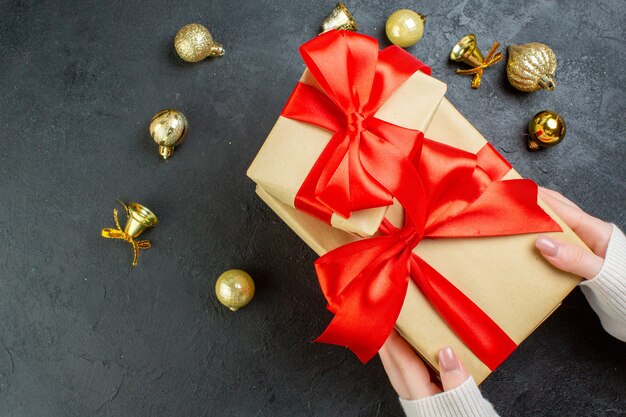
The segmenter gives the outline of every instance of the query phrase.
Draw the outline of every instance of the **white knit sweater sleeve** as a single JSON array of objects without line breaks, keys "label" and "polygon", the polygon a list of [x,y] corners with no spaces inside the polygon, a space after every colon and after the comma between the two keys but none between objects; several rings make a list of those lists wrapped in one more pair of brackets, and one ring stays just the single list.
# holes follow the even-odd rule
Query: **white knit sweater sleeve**
[{"label": "white knit sweater sleeve", "polygon": [[592,308],[597,313],[604,328],[608,333],[622,341],[626,341],[626,236],[614,224],[603,267],[597,276],[592,279],[581,282],[580,287]]},{"label": "white knit sweater sleeve", "polygon": [[455,389],[440,393],[427,398],[416,400],[405,400],[400,398],[401,404],[407,417],[498,417],[498,415],[488,401],[483,398],[474,380],[470,377],[461,385]]}]

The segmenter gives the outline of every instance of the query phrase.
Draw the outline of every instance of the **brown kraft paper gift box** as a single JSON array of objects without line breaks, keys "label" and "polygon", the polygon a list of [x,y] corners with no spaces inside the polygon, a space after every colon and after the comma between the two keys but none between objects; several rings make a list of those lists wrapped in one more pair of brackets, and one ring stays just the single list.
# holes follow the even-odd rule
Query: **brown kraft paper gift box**
[{"label": "brown kraft paper gift box", "polygon": [[[537,234],[511,235],[513,236],[422,240],[413,251],[438,271],[486,312],[518,345],[536,329],[560,304],[563,299],[579,282],[579,278],[555,269],[544,260],[534,247]],[[442,319],[411,281],[395,328],[433,368],[438,369],[436,353],[442,346],[452,346],[476,382],[480,383],[492,372],[463,343]],[[319,255],[362,237],[328,225],[312,216],[295,209],[258,184],[257,193],[284,222],[290,227]],[[475,153],[487,142],[480,133],[444,98],[434,113],[425,131],[427,138]],[[563,233],[552,233],[556,238],[584,246],[580,240],[549,207],[539,200],[540,205],[563,229]],[[403,209],[395,205],[386,212],[386,216],[393,224],[400,224]],[[518,173],[511,169],[504,179],[520,178]]]}]

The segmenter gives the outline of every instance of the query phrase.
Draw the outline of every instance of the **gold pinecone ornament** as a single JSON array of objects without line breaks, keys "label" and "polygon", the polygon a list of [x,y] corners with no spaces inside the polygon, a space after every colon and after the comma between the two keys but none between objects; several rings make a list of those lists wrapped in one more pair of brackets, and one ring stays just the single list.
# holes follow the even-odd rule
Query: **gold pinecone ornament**
[{"label": "gold pinecone ornament", "polygon": [[556,57],[552,49],[546,45],[541,43],[528,43],[520,45],[512,45],[508,47],[509,56],[507,66],[507,76],[510,83],[513,87],[523,92],[531,93],[542,89],[553,91],[556,86],[555,76],[556,68]]}]

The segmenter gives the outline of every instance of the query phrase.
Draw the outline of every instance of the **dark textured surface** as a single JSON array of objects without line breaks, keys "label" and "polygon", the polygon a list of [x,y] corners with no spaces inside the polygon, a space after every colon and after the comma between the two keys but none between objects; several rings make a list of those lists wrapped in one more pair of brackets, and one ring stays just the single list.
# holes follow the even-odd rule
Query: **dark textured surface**
[{"label": "dark textured surface", "polygon": [[[312,269],[313,253],[256,198],[245,171],[273,124],[303,67],[296,47],[313,35],[334,2],[252,1],[67,1],[45,2],[1,0],[0,5],[0,122],[0,416],[389,416],[402,414],[378,359],[363,367],[346,349],[310,343],[330,321]],[[563,192],[593,214],[625,227],[625,84],[623,46],[626,15],[624,1],[511,1],[494,4],[484,1],[399,2],[353,1],[348,4],[365,32],[384,42],[385,17],[397,8],[411,6],[428,16],[424,40],[409,50],[433,67],[434,74],[449,84],[448,98],[524,175]],[[625,346],[605,333],[578,289],[482,387],[504,416],[617,416],[626,413]],[[489,70],[479,91],[471,91],[469,78],[456,76],[446,57],[455,40],[474,31],[485,53],[493,39],[505,44],[539,41],[549,44],[558,54],[557,91],[524,95],[508,87],[503,63]],[[112,210],[117,198],[138,200],[157,212],[162,224],[145,235],[155,246],[141,253],[138,267],[132,271],[129,245],[99,238],[100,227],[113,225]],[[205,23],[227,50],[226,56],[192,65],[178,61],[171,44],[177,28],[194,20]],[[191,125],[187,141],[168,162],[160,161],[146,129],[152,114],[169,106],[185,112]],[[211,289],[218,274],[230,267],[246,268],[256,279],[258,292],[252,304],[234,315],[218,304]],[[556,149],[532,154],[524,148],[525,125],[532,115],[547,107],[561,112],[568,123],[567,139]]]}]

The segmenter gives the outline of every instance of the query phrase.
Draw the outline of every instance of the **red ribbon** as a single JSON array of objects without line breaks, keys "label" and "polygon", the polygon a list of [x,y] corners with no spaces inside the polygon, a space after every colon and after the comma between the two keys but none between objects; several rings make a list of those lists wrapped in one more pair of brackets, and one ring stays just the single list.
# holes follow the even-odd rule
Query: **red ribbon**
[{"label": "red ribbon", "polygon": [[[296,196],[295,207],[308,212],[329,223],[333,211],[347,218],[352,211],[391,205],[393,196],[369,170],[367,166],[384,164],[385,168],[391,171],[397,170],[399,158],[410,158],[413,153],[418,152],[423,136],[422,132],[398,126],[373,117],[375,113],[390,96],[416,71],[422,71],[430,75],[430,68],[397,46],[393,46],[379,52],[377,41],[371,37],[340,31],[330,31],[301,46],[300,51],[307,66],[323,91],[303,83],[298,83],[282,112],[282,116],[313,124],[334,132],[330,141],[316,162]],[[380,148],[384,148],[384,160],[380,158]]]},{"label": "red ribbon", "polygon": [[412,251],[423,238],[496,236],[562,230],[537,204],[537,185],[529,180],[500,180],[511,167],[490,145],[485,145],[476,155],[426,139],[420,132],[402,128],[376,119],[371,115],[415,69],[424,69],[423,65],[398,48],[392,47],[378,53],[377,44],[372,38],[346,31],[333,31],[319,36],[300,47],[305,61],[326,95],[313,88],[299,83],[282,115],[327,128],[335,133],[299,192],[303,196],[299,208],[328,220],[333,211],[348,217],[351,211],[390,204],[393,196],[401,203],[406,214],[403,228],[397,228],[385,220],[380,229],[381,235],[342,246],[319,258],[315,264],[320,284],[334,318],[317,341],[348,346],[364,363],[377,353],[394,326],[405,298],[409,276],[458,336],[491,369],[495,369],[517,346],[494,321],[466,296]]}]

